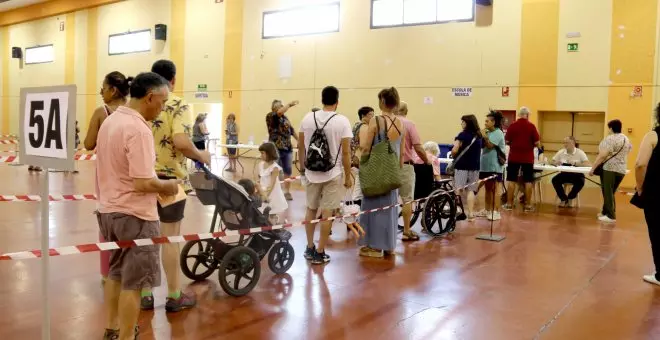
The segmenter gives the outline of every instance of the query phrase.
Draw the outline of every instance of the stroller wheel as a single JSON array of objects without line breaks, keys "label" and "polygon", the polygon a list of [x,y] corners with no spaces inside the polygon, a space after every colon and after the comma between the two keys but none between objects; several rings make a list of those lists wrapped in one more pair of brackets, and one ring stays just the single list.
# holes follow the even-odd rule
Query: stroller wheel
[{"label": "stroller wheel", "polygon": [[261,268],[259,258],[255,251],[245,246],[236,246],[227,252],[222,259],[218,271],[219,282],[224,291],[231,296],[242,296],[247,294],[255,287],[259,280]]},{"label": "stroller wheel", "polygon": [[272,247],[268,255],[268,263],[270,270],[276,274],[282,274],[289,270],[293,264],[295,256],[295,252],[293,247],[290,243],[286,242],[279,242]]},{"label": "stroller wheel", "polygon": [[423,226],[432,236],[437,237],[454,230],[456,221],[456,207],[454,199],[450,195],[445,193],[441,194],[434,192],[425,205],[422,215],[422,222]]},{"label": "stroller wheel", "polygon": [[218,263],[215,257],[215,253],[212,240],[199,240],[195,241],[191,241],[186,243],[182,249],[180,257],[180,264],[183,274],[190,279],[196,281],[201,281],[209,277],[218,268]]}]

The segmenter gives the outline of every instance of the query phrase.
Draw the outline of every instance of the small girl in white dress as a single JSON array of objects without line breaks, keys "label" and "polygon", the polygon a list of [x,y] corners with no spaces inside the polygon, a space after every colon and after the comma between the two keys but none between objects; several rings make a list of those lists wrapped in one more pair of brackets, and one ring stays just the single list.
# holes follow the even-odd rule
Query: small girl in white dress
[{"label": "small girl in white dress", "polygon": [[288,204],[286,200],[279,180],[279,176],[282,171],[282,169],[276,162],[279,158],[278,152],[275,145],[271,142],[267,142],[258,147],[261,154],[261,161],[259,164],[259,184],[263,198],[267,205],[271,208],[270,213],[271,217],[283,213],[288,208]]}]

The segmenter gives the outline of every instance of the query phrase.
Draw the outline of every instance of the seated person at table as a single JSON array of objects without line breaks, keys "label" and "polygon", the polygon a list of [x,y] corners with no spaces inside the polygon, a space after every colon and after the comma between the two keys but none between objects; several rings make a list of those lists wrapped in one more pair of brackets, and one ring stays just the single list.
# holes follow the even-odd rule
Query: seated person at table
[{"label": "seated person at table", "polygon": [[[570,206],[570,201],[576,198],[578,194],[584,186],[585,182],[585,178],[583,174],[577,173],[562,172],[553,177],[552,183],[557,195],[561,201],[560,206],[566,207]],[[558,151],[552,160],[553,165],[558,166],[589,166],[589,162],[585,153],[577,147],[578,145],[574,137],[572,136],[564,138],[564,148]],[[569,194],[567,196],[563,187],[564,184],[572,184],[572,188]]]}]

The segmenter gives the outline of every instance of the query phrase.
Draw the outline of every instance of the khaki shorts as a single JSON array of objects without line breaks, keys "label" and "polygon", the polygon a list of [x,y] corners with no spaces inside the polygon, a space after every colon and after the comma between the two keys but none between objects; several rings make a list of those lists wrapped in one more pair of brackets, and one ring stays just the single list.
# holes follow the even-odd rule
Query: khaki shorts
[{"label": "khaki shorts", "polygon": [[[161,285],[161,277],[159,253],[160,245],[148,245],[136,247],[111,250],[108,276],[111,280],[120,281],[123,290],[138,290],[157,287]],[[107,242],[127,241],[145,238],[160,237],[159,221],[146,221],[133,216],[120,213],[100,213],[97,215],[102,236]]]},{"label": "khaki shorts", "polygon": [[399,195],[404,203],[410,202],[414,200],[415,184],[415,173],[414,166],[409,164],[403,164],[401,171],[401,181],[402,185],[399,189]]},{"label": "khaki shorts", "polygon": [[321,183],[307,183],[305,191],[306,189],[307,208],[314,210],[320,209],[323,210],[334,210],[340,208],[342,198],[343,188],[342,182],[343,176],[339,175],[329,181]]}]

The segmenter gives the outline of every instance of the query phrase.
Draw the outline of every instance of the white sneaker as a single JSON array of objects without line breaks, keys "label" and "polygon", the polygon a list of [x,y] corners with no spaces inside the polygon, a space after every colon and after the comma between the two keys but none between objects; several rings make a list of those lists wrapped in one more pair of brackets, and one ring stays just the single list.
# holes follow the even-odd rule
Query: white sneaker
[{"label": "white sneaker", "polygon": [[652,284],[659,285],[660,287],[660,281],[657,280],[654,273],[649,275],[644,275],[643,278],[644,281]]},{"label": "white sneaker", "polygon": [[501,219],[501,216],[499,211],[495,211],[491,214],[490,212],[487,216],[487,219],[490,221],[497,221]]},{"label": "white sneaker", "polygon": [[614,219],[612,219],[607,216],[603,215],[599,217],[598,220],[605,223],[614,223],[617,221]]},{"label": "white sneaker", "polygon": [[486,211],[485,209],[475,213],[474,216],[480,218],[486,217],[490,215],[490,211]]}]

